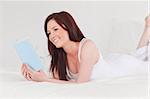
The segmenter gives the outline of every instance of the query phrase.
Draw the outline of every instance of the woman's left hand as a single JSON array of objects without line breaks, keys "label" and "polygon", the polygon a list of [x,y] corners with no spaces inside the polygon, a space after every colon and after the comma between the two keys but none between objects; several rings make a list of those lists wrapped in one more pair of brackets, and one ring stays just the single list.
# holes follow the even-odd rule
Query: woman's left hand
[{"label": "woman's left hand", "polygon": [[25,65],[24,68],[24,72],[26,72],[27,79],[32,81],[41,82],[47,81],[48,79],[47,75],[41,70],[37,71],[32,71],[30,70],[28,65],[27,64],[23,64]]}]

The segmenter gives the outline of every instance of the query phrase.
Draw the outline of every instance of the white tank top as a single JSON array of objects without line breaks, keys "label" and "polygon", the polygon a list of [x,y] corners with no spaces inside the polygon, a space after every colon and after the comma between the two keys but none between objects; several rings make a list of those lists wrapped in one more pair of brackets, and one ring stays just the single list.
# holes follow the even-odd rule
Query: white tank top
[{"label": "white tank top", "polygon": [[[83,44],[87,39],[83,38],[80,42],[79,44],[78,55],[78,59],[80,63],[80,58],[81,48]],[[76,80],[78,78],[78,74],[80,73],[75,73],[77,74],[73,73],[67,69],[67,72],[70,78]]]},{"label": "white tank top", "polygon": [[[99,48],[99,52],[100,56],[98,61],[93,67],[93,68],[90,79],[92,80],[95,79],[103,79],[101,80],[109,79],[111,78],[124,76],[131,75],[140,74],[138,73],[146,74],[147,72],[147,68],[148,62],[145,62],[138,59],[135,56],[124,54],[111,55],[113,56],[107,60],[105,60],[104,61],[103,56]],[[79,45],[78,56],[79,63],[80,61],[80,56],[82,45],[88,40],[90,39],[84,38],[80,41]],[[78,73],[76,74],[70,72],[70,76],[71,78],[76,80],[78,77]],[[144,48],[139,48],[142,49]]]},{"label": "white tank top", "polygon": [[[100,54],[99,60],[93,67],[92,73],[90,78],[92,79],[96,79],[100,77],[104,77],[105,74],[105,77],[107,73],[108,75],[108,72],[111,72],[107,70],[109,70],[107,66],[105,65],[107,65],[105,61],[103,59],[102,55]],[[84,38],[80,41],[79,45],[78,54],[78,59],[80,63],[80,57],[82,45],[88,40],[90,39]],[[78,73],[75,74],[71,72],[67,73],[69,74],[70,78],[76,80],[78,77]],[[99,67],[104,67],[102,69]],[[100,71],[96,70],[98,69],[102,71]]]}]

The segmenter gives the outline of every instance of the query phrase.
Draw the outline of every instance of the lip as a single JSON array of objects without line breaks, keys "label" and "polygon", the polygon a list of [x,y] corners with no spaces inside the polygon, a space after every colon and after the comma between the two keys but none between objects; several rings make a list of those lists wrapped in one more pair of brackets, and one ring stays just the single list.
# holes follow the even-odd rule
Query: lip
[{"label": "lip", "polygon": [[58,42],[60,38],[58,37],[54,38],[52,40],[53,43],[57,43]]},{"label": "lip", "polygon": [[58,39],[56,39],[52,42],[57,43],[58,41]]}]

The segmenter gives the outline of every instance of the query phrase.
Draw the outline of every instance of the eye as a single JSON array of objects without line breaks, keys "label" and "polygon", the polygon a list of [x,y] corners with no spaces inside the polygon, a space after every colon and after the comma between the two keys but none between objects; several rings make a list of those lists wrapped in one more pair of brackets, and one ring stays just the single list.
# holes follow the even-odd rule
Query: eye
[{"label": "eye", "polygon": [[58,29],[59,28],[55,28],[54,31],[57,31]]}]

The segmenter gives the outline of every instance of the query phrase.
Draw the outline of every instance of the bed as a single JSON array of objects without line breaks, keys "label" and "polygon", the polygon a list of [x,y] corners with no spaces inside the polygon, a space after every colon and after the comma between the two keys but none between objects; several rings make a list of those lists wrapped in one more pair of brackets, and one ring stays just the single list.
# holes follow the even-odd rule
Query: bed
[{"label": "bed", "polygon": [[146,75],[133,75],[115,78],[112,79],[94,80],[87,83],[77,84],[59,84],[44,82],[36,82],[28,81],[25,79],[23,77],[20,72],[6,72],[2,71],[0,72],[1,78],[0,82],[1,86],[1,90],[0,95],[1,99],[10,98],[10,99],[15,98],[20,99],[24,97],[25,98],[26,97],[27,99],[31,98],[31,99],[35,98],[37,99],[37,97],[41,99],[46,98],[46,97],[50,99],[53,98],[60,98],[64,97],[65,98],[70,97],[75,98],[80,97],[84,98],[89,97],[93,98],[94,97],[99,99],[101,97],[109,98],[116,97],[120,97],[119,99],[122,97],[129,99],[129,97],[135,98],[136,96],[136,99],[144,99],[139,97],[147,97],[149,93],[148,92],[148,76]]}]

